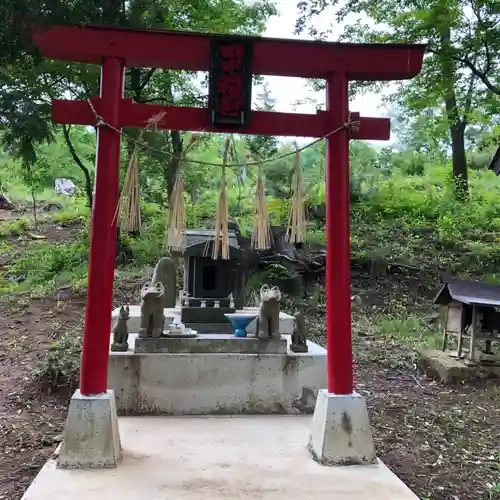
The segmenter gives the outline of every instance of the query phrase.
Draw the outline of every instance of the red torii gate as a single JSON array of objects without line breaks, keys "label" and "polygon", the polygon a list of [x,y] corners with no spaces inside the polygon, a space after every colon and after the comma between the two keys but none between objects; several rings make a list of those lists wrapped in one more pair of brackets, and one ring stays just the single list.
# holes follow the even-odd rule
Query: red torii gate
[{"label": "red torii gate", "polygon": [[[115,214],[118,201],[121,135],[112,128],[135,127],[143,128],[151,117],[162,111],[166,112],[158,127],[164,129],[224,132],[221,128],[212,127],[210,109],[139,104],[124,98],[124,67],[147,67],[182,70],[209,71],[210,45],[216,35],[154,30],[140,30],[90,26],[86,27],[56,26],[45,31],[33,30],[33,41],[44,56],[55,59],[102,65],[100,96],[91,100],[98,115],[112,127],[98,126],[95,191],[92,213],[88,287],[80,383],[82,395],[103,394],[107,388],[108,363],[115,254],[116,226]],[[327,84],[327,110],[313,114],[304,114],[250,111],[248,125],[237,133],[278,136],[300,136],[322,138],[349,120],[348,97],[348,82],[352,80],[372,81],[410,79],[421,71],[425,45],[347,44],[249,37],[234,37],[253,48],[252,74],[325,79]],[[390,119],[366,118],[353,113],[351,117],[359,121],[359,129],[352,131],[345,128],[327,138],[326,199],[326,229],[327,263],[326,267],[328,392],[343,395],[353,393],[351,322],[349,215],[349,139],[386,140],[390,138]],[[53,100],[52,107],[54,121],[63,124],[96,125],[96,119],[87,101]]]}]

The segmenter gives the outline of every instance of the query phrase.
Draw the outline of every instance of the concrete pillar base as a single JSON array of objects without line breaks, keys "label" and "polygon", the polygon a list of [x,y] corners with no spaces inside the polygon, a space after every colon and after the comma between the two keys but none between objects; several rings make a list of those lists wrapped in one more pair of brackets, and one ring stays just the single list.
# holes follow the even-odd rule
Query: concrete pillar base
[{"label": "concrete pillar base", "polygon": [[100,468],[115,467],[121,457],[121,449],[116,408],[114,392],[109,390],[104,394],[88,396],[83,396],[78,389],[71,400],[62,443],[57,460],[58,468]]},{"label": "concrete pillar base", "polygon": [[348,395],[337,395],[328,393],[327,390],[320,390],[317,399],[312,424],[308,447],[314,459],[323,465],[341,465],[370,464],[376,462],[376,456],[372,433],[365,401],[363,397],[356,393]]}]

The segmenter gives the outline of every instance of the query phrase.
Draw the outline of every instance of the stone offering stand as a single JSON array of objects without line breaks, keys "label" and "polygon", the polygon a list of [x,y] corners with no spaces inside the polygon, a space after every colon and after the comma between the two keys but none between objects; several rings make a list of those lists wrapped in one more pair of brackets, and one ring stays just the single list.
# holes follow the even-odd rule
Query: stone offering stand
[{"label": "stone offering stand", "polygon": [[[259,340],[255,335],[257,319],[247,327],[248,338],[236,338],[224,328],[222,333],[214,331],[189,338],[138,338],[140,318],[140,306],[132,304],[129,308],[129,349],[125,352],[110,352],[108,382],[108,388],[114,390],[118,412],[126,414],[181,414],[286,413],[313,412],[318,390],[326,387],[326,349],[308,340],[308,352],[295,353],[290,348],[294,326],[294,317],[282,312],[279,316],[280,339]],[[166,331],[174,317],[181,314],[181,307],[164,309]],[[118,307],[112,312],[111,325],[115,323],[120,312]],[[244,308],[244,312],[258,312],[258,308]]]}]

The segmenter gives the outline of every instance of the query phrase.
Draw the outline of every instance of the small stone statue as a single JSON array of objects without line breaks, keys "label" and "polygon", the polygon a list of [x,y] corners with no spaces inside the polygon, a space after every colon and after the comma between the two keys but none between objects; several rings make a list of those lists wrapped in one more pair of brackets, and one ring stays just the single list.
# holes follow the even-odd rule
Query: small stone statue
[{"label": "small stone statue", "polygon": [[232,292],[229,296],[230,301],[229,306],[231,309],[235,309],[235,303]]},{"label": "small stone statue", "polygon": [[113,334],[113,342],[111,345],[111,351],[118,352],[126,352],[128,349],[128,329],[127,322],[129,319],[129,306],[121,306],[119,311],[119,315],[117,320],[112,330]]},{"label": "small stone statue", "polygon": [[271,288],[267,285],[262,285],[260,292],[260,301],[257,331],[257,337],[260,339],[268,339],[273,338],[278,339],[280,338],[279,325],[279,318],[281,295],[280,289],[276,286]]},{"label": "small stone statue", "polygon": [[301,352],[308,352],[307,340],[305,332],[305,319],[303,314],[300,311],[295,317],[294,331],[292,335],[290,349],[294,352],[300,353]]},{"label": "small stone statue", "polygon": [[146,283],[141,290],[141,311],[139,337],[153,337],[157,338],[162,336],[165,320],[163,305],[164,285],[160,282],[154,283],[156,284]]},{"label": "small stone statue", "polygon": [[154,270],[151,282],[153,286],[157,283],[162,283],[164,290],[162,301],[163,308],[174,308],[176,300],[176,270],[175,261],[168,257],[163,257],[158,262]]}]

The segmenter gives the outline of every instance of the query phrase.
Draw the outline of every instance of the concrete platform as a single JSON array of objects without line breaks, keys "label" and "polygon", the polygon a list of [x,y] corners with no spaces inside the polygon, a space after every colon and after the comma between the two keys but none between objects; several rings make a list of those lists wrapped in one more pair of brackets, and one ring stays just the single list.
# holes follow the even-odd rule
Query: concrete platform
[{"label": "concrete platform", "polygon": [[283,354],[234,354],[218,353],[210,354],[136,353],[134,349],[137,334],[130,334],[129,339],[129,350],[125,352],[111,352],[109,360],[108,388],[115,391],[118,412],[122,414],[156,415],[160,414],[179,415],[256,413],[313,413],[318,391],[326,387],[326,349],[312,342],[308,342],[309,353],[295,353],[290,350],[291,336],[283,335],[287,343],[287,351]]},{"label": "concrete platform", "polygon": [[24,495],[22,500],[93,500],[103,498],[107,500],[209,500],[213,499],[318,500],[417,500],[416,496],[380,462],[370,466],[326,467],[313,461],[306,448],[311,417],[301,416],[246,416],[220,417],[129,417],[119,419],[123,450],[123,462],[115,470],[57,470],[53,459],[48,462]]}]

